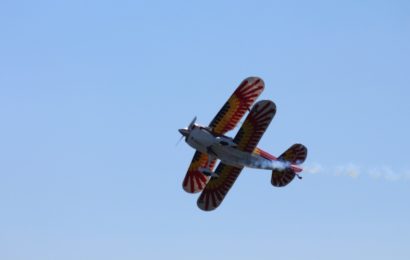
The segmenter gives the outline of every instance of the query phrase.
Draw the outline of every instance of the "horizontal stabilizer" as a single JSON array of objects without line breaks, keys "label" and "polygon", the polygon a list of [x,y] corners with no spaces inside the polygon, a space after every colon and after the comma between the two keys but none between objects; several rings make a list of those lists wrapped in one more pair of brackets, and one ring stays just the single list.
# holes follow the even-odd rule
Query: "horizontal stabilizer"
[{"label": "horizontal stabilizer", "polygon": [[[281,161],[296,165],[302,164],[305,160],[307,156],[307,149],[304,145],[300,144],[293,144],[289,149],[279,156],[278,160]],[[273,186],[278,187],[283,187],[287,185],[294,179],[296,175],[295,171],[292,167],[288,167],[284,169],[274,169],[272,172],[271,182]]]},{"label": "horizontal stabilizer", "polygon": [[285,161],[289,162],[289,163],[298,165],[303,163],[305,160],[307,156],[307,149],[304,145],[300,144],[294,144],[286,151],[281,155],[279,156],[278,160]]},{"label": "horizontal stabilizer", "polygon": [[294,178],[296,174],[295,173],[292,168],[286,168],[284,169],[275,169],[272,171],[271,184],[276,187],[283,187],[289,184]]}]

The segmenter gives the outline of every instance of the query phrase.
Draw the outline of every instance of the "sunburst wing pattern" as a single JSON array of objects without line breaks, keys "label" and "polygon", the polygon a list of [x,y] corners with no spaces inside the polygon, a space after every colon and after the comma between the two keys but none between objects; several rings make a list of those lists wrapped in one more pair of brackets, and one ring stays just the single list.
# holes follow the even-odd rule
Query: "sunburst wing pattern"
[{"label": "sunburst wing pattern", "polygon": [[271,180],[271,184],[276,187],[283,187],[287,185],[294,179],[296,175],[294,170],[291,168],[287,168],[283,170],[274,170],[272,171]]},{"label": "sunburst wing pattern", "polygon": [[[191,193],[196,193],[202,191],[205,187],[210,178],[199,171],[198,169],[207,165],[208,161],[208,156],[207,154],[196,151],[189,167],[186,175],[183,181],[183,188],[186,192]],[[212,160],[210,167],[213,170],[216,160]]]},{"label": "sunburst wing pattern", "polygon": [[215,117],[211,122],[209,126],[215,134],[223,134],[235,128],[235,127],[249,108],[250,108],[255,101],[262,92],[264,88],[264,84],[263,80],[257,77],[249,77],[242,81],[241,83],[232,95],[220,110]]},{"label": "sunburst wing pattern", "polygon": [[[266,129],[269,125],[276,112],[276,105],[271,101],[264,100],[255,104],[235,138],[233,139],[238,145],[238,149],[249,152],[253,152]],[[207,211],[217,208],[222,202],[239,175],[242,169],[237,167],[230,166],[220,163],[215,172],[220,175],[218,178],[212,177],[199,197],[197,204],[200,209]]]},{"label": "sunburst wing pattern", "polygon": [[278,158],[281,160],[284,160],[289,162],[293,164],[302,164],[305,160],[307,156],[307,149],[304,145],[300,144],[294,144]]},{"label": "sunburst wing pattern", "polygon": [[225,197],[228,192],[233,185],[243,168],[240,168],[227,165],[221,162],[214,173],[219,174],[219,178],[212,177],[208,183],[198,199],[197,204],[199,208],[206,211],[210,211],[216,208],[221,204]]},{"label": "sunburst wing pattern", "polygon": [[235,137],[234,142],[238,145],[238,149],[246,152],[253,153],[259,141],[269,125],[276,113],[276,105],[272,101],[268,100],[263,100],[256,103],[245,121]]}]

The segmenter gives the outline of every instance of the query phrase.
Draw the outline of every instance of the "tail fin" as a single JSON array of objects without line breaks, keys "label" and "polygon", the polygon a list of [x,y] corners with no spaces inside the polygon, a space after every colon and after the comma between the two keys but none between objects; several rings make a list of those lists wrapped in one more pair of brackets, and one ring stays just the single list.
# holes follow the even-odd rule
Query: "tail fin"
[{"label": "tail fin", "polygon": [[[288,162],[291,164],[298,164],[296,165],[302,164],[305,160],[307,156],[307,149],[304,145],[300,144],[294,144],[277,159],[279,160]],[[272,172],[271,182],[273,186],[278,187],[283,187],[289,184],[294,178],[296,174],[292,168],[289,167],[284,169],[274,169]]]}]

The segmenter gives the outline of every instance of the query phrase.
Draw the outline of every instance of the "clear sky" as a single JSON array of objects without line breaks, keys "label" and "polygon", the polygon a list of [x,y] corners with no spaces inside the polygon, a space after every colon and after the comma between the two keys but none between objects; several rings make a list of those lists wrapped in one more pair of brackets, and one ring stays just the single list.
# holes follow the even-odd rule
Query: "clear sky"
[{"label": "clear sky", "polygon": [[[410,164],[409,160],[410,104],[410,1],[200,1],[86,1],[16,1],[2,0],[0,6],[0,258],[5,260],[212,259],[392,259],[399,260],[410,259]],[[203,212],[196,207],[197,195],[186,194],[180,186],[194,151],[184,143],[174,146],[180,136],[176,129],[186,126],[195,115],[200,123],[207,125],[242,79],[249,76],[258,76],[264,79],[266,87],[260,99],[271,99],[277,104],[277,114],[259,145],[277,156],[295,142],[302,142],[309,150],[303,181],[296,180],[283,190],[270,185],[270,171],[244,170],[221,207],[212,212]]]}]

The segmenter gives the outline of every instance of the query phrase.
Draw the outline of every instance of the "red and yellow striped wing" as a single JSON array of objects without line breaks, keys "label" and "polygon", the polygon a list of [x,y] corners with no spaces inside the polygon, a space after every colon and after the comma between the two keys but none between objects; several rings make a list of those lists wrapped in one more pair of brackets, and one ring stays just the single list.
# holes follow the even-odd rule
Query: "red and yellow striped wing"
[{"label": "red and yellow striped wing", "polygon": [[245,121],[235,137],[234,142],[238,145],[238,149],[251,153],[254,151],[257,145],[270,123],[276,113],[276,105],[272,101],[268,100],[263,100],[256,103]]},{"label": "red and yellow striped wing", "polygon": [[236,167],[227,165],[223,163],[220,163],[217,168],[215,172],[220,175],[217,178],[213,177],[211,179],[208,183],[198,199],[197,204],[199,208],[205,211],[209,211],[213,210],[219,206],[222,202],[230,189],[233,185],[243,168]]},{"label": "red and yellow striped wing", "polygon": [[[210,178],[202,173],[198,171],[198,169],[207,165],[208,161],[208,156],[207,154],[196,151],[189,167],[186,175],[183,181],[183,188],[186,192],[191,193],[196,193],[202,191],[205,187]],[[216,160],[212,160],[210,167],[213,170]]]},{"label": "red and yellow striped wing", "polygon": [[[263,134],[269,125],[276,112],[276,105],[271,101],[264,100],[255,104],[235,138],[233,139],[238,145],[238,149],[252,153],[256,147]],[[218,207],[221,203],[241,172],[242,168],[230,166],[220,163],[215,172],[220,175],[218,178],[212,177],[201,194],[197,202],[198,207],[206,211],[212,210]]]},{"label": "red and yellow striped wing", "polygon": [[235,128],[236,125],[262,92],[264,88],[264,84],[263,80],[257,77],[249,77],[242,81],[242,82],[214,118],[209,125],[212,129],[215,134],[224,134],[229,131]]}]

